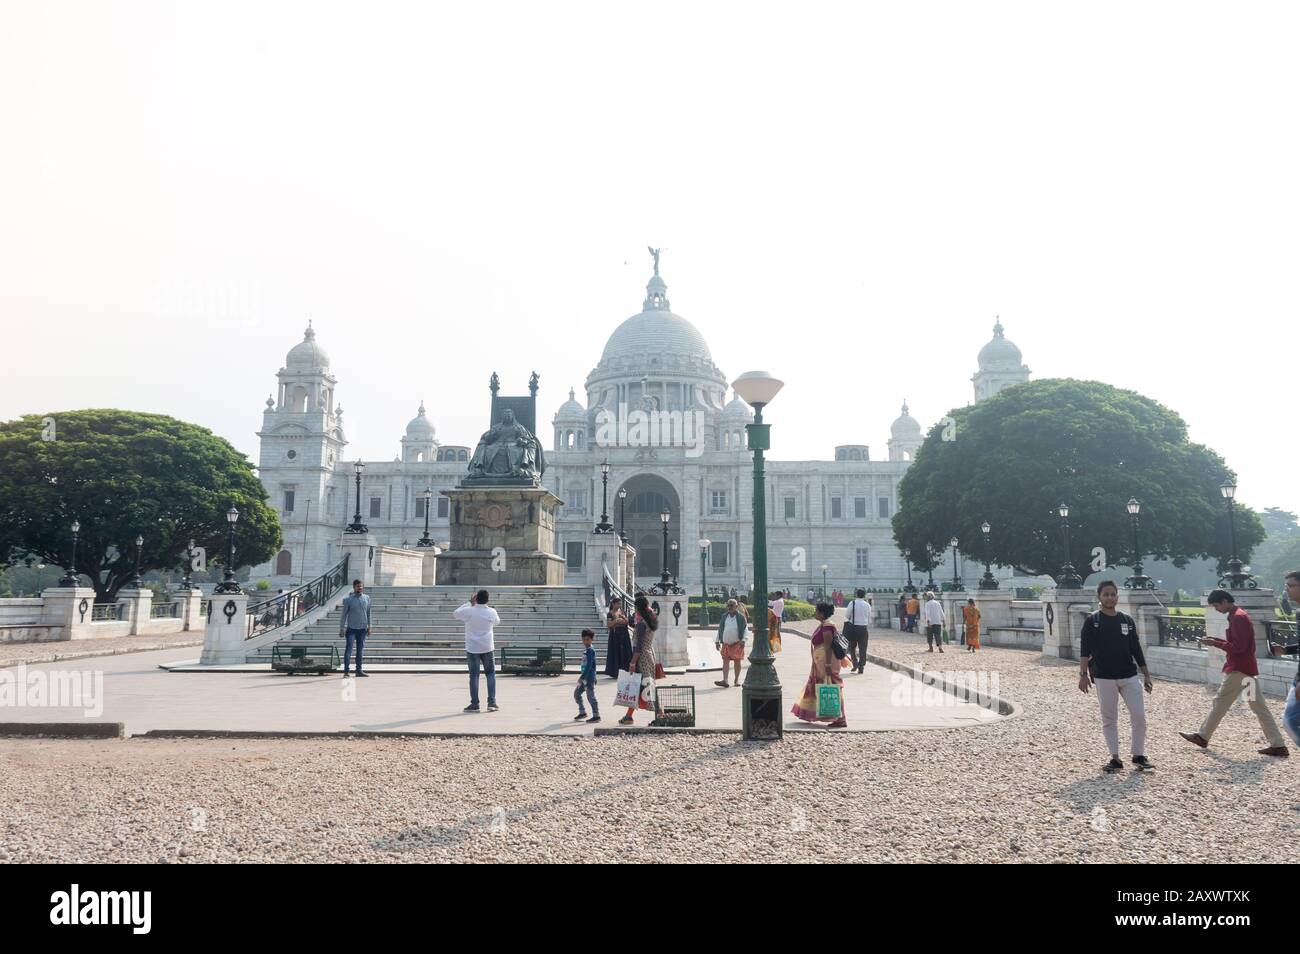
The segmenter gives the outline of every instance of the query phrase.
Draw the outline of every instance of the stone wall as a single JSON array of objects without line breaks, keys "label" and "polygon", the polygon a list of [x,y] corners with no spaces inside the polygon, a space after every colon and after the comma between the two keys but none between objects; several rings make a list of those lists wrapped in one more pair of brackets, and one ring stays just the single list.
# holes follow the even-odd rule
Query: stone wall
[{"label": "stone wall", "polygon": [[375,561],[374,580],[376,586],[423,586],[423,571],[426,551],[380,545],[375,548]]}]

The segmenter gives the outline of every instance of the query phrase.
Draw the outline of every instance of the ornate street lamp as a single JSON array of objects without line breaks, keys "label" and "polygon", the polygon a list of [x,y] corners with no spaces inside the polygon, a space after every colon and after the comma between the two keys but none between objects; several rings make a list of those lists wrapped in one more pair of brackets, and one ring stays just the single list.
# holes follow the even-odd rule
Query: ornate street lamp
[{"label": "ornate street lamp", "polygon": [[823,600],[827,599],[827,578],[828,564],[822,564],[820,568],[823,574],[823,579],[822,598]]},{"label": "ornate street lamp", "polygon": [[608,480],[610,469],[609,461],[605,461],[600,464],[602,477],[602,510],[600,522],[596,525],[594,533],[609,533],[613,531],[613,525],[609,522],[608,507]]},{"label": "ornate street lamp", "polygon": [[1057,582],[1058,588],[1081,588],[1083,582],[1070,561],[1069,550],[1069,529],[1068,518],[1070,510],[1069,506],[1063,502],[1058,505],[1058,513],[1061,519],[1064,561],[1061,567]]},{"label": "ornate street lamp", "polygon": [[136,549],[135,572],[134,577],[128,584],[128,588],[138,590],[144,587],[144,583],[141,574],[141,555],[144,539],[142,535],[137,535],[135,542]]},{"label": "ornate street lamp", "polygon": [[190,538],[185,553],[186,557],[184,574],[181,582],[184,589],[189,590],[193,588],[191,575],[193,570],[193,559],[195,547],[195,541]]},{"label": "ornate street lamp", "polygon": [[1131,519],[1131,525],[1133,540],[1133,567],[1134,573],[1125,582],[1125,587],[1129,589],[1155,589],[1155,583],[1151,578],[1143,574],[1138,532],[1139,521],[1140,503],[1136,498],[1130,498],[1126,505],[1126,509]]},{"label": "ornate street lamp", "polygon": [[706,538],[701,538],[698,542],[700,552],[701,564],[702,596],[700,620],[700,625],[705,628],[709,627],[707,579],[707,557],[711,541]]},{"label": "ornate street lamp", "polygon": [[360,502],[361,492],[361,478],[365,465],[359,458],[354,464],[356,492],[356,509],[353,522],[347,526],[345,532],[352,533],[368,533],[368,527],[362,523]]},{"label": "ornate street lamp", "polygon": [[1221,492],[1227,503],[1229,520],[1231,557],[1227,565],[1227,571],[1218,583],[1230,589],[1258,589],[1258,583],[1239,559],[1235,534],[1234,503],[1236,484],[1228,478],[1221,487]]},{"label": "ornate street lamp", "polygon": [[225,572],[223,581],[214,588],[214,593],[225,594],[238,594],[240,590],[234,571],[235,551],[235,526],[239,516],[239,512],[233,504],[226,514],[229,527],[229,534],[228,551]]},{"label": "ornate street lamp", "polygon": [[424,502],[424,531],[423,535],[417,542],[416,547],[427,548],[433,546],[433,542],[429,534],[429,527],[431,503],[433,496],[433,492],[431,488],[427,488],[418,495]]},{"label": "ornate street lamp", "polygon": [[70,588],[78,586],[78,574],[75,567],[75,561],[80,529],[79,520],[74,520],[71,526],[73,536],[70,561],[64,576],[59,582],[59,587]]},{"label": "ornate street lamp", "polygon": [[903,592],[912,593],[918,592],[913,582],[911,574],[911,564],[910,557],[905,557],[905,564],[907,571],[907,582]]},{"label": "ornate street lamp", "polygon": [[742,716],[743,738],[747,740],[779,739],[782,734],[781,687],[773,664],[767,613],[759,611],[760,606],[765,607],[768,588],[766,534],[764,451],[770,448],[770,425],[763,423],[762,412],[782,388],[783,383],[760,370],[744,373],[732,383],[734,390],[755,411],[753,422],[746,425],[748,444],[753,456],[753,489],[752,500],[753,534],[753,604],[755,611],[751,625],[756,633],[742,692]]},{"label": "ornate street lamp", "polygon": [[965,588],[959,573],[958,554],[959,539],[955,536],[951,538],[950,543],[953,553],[953,562],[954,574],[952,586],[952,591],[957,592],[964,591]]},{"label": "ornate street lamp", "polygon": [[669,553],[668,528],[671,517],[671,512],[666,505],[660,513],[663,540],[661,552],[661,577],[659,585],[661,592],[667,593],[671,584],[669,569]]},{"label": "ornate street lamp", "polygon": [[619,535],[622,542],[626,545],[627,539],[625,531],[625,503],[627,495],[627,489],[624,487],[619,490],[617,495],[619,499],[620,513]]},{"label": "ornate street lamp", "polygon": [[[931,592],[938,592],[939,588],[936,584],[933,577],[933,565],[927,571],[927,589]],[[930,547],[927,543],[926,553],[928,562],[935,563],[935,555]]]},{"label": "ornate street lamp", "polygon": [[987,558],[990,552],[990,541],[991,525],[985,520],[981,526],[984,541],[986,558],[984,562],[985,571],[978,585],[980,590],[995,590],[999,588],[999,583],[991,572],[991,561]]}]

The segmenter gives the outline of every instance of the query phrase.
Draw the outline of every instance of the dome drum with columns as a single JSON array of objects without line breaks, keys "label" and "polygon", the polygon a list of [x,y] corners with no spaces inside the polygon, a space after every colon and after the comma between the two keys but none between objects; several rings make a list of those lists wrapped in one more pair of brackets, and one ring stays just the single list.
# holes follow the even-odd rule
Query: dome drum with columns
[{"label": "dome drum with columns", "polygon": [[[678,541],[676,574],[684,587],[699,588],[701,557],[698,541],[707,538],[708,584],[743,589],[750,583],[752,540],[752,465],[745,426],[754,419],[750,408],[729,390],[725,373],[714,363],[705,337],[691,322],[672,311],[657,256],[640,312],[615,326],[585,384],[585,406],[572,388],[553,416],[553,442],[542,483],[562,500],[556,523],[557,550],[566,562],[568,584],[589,581],[588,544],[605,505],[610,522],[637,548],[637,577],[642,586],[658,580],[664,558],[661,511],[670,511],[669,539]],[[809,586],[820,587],[822,563],[831,587],[898,586],[907,574],[891,535],[899,481],[925,437],[906,405],[891,426],[886,460],[872,460],[868,443],[838,443],[828,460],[766,461],[769,585],[804,594]],[[268,402],[260,432],[259,474],[283,523],[284,551],[253,573],[279,587],[314,577],[337,561],[340,533],[356,509],[354,476],[327,356],[310,324],[278,373],[278,392]],[[456,487],[467,466],[470,446],[443,444],[423,400],[401,436],[395,461],[364,462],[361,498],[361,517],[381,544],[412,546],[424,534],[423,490],[433,490],[429,533],[436,542],[450,538],[447,499],[439,491]],[[1004,338],[1000,322],[980,355],[975,400],[1029,377],[1017,348]],[[607,498],[602,500],[601,464],[609,463]],[[636,430],[637,421],[659,421],[661,429]]]}]

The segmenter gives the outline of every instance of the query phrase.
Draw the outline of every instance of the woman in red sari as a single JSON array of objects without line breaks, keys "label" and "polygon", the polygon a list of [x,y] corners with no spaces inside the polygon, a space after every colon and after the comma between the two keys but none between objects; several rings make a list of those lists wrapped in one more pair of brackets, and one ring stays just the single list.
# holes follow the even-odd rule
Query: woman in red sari
[{"label": "woman in red sari", "polygon": [[[792,713],[799,719],[810,722],[826,722],[829,728],[842,728],[847,726],[843,712],[841,661],[833,652],[832,641],[838,630],[828,621],[834,616],[834,606],[829,603],[823,602],[816,605],[814,617],[820,622],[811,639],[811,673],[800,697],[792,707]],[[833,718],[817,715],[817,686],[828,682],[840,687],[841,703],[841,716]]]}]

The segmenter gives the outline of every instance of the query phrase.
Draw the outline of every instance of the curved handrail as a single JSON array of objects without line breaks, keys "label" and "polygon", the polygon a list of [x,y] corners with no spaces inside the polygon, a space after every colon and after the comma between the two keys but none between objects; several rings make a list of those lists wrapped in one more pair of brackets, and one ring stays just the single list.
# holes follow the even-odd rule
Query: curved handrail
[{"label": "curved handrail", "polygon": [[350,554],[345,554],[340,562],[312,581],[263,601],[249,606],[247,610],[246,640],[260,636],[290,623],[328,601],[346,586]]},{"label": "curved handrail", "polygon": [[619,587],[609,572],[608,564],[602,567],[603,573],[602,585],[605,598],[605,607],[607,611],[611,600],[616,597],[620,599],[624,607],[630,607],[633,603],[633,598]]}]

